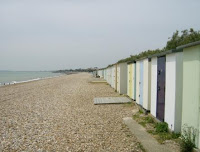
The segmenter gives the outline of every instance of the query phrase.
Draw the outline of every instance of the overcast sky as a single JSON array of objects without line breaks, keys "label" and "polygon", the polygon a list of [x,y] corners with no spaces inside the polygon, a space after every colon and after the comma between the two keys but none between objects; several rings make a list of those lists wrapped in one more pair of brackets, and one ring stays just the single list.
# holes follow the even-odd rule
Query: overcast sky
[{"label": "overcast sky", "polygon": [[121,59],[145,50],[160,48],[164,47],[168,39],[176,30],[180,30],[188,29],[192,27],[196,30],[200,30],[200,18],[199,14],[200,0],[111,0],[0,0],[0,70],[52,70],[74,68],[103,67],[116,62]]}]

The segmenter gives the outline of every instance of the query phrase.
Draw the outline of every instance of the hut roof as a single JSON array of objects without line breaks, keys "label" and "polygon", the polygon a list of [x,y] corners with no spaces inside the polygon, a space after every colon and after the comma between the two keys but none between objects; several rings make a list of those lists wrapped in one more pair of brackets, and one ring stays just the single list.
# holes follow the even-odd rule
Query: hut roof
[{"label": "hut roof", "polygon": [[177,47],[177,49],[182,49],[194,46],[199,45],[200,45],[200,41],[198,41],[190,43]]}]

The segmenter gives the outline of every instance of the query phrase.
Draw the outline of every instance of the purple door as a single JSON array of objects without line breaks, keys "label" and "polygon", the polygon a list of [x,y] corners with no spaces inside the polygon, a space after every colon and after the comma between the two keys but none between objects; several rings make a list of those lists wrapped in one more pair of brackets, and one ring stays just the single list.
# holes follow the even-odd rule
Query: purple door
[{"label": "purple door", "polygon": [[160,121],[164,121],[164,117],[165,105],[165,72],[166,62],[166,58],[165,56],[163,57],[159,57],[158,60],[157,65],[158,63],[157,72],[157,105],[156,116]]}]

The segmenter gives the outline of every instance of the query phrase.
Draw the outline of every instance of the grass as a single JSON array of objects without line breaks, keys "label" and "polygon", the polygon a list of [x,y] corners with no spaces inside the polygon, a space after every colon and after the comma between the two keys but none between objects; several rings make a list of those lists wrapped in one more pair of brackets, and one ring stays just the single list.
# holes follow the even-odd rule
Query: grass
[{"label": "grass", "polygon": [[160,123],[156,123],[155,128],[157,133],[167,133],[168,131],[168,124],[166,122],[162,122]]},{"label": "grass", "polygon": [[146,152],[146,151],[141,143],[138,143],[138,147],[144,152]]},{"label": "grass", "polygon": [[195,149],[195,140],[198,133],[198,130],[192,127],[190,127],[186,125],[184,125],[182,131],[181,140],[182,138],[181,143],[181,152],[192,152],[193,150],[194,147]]},{"label": "grass", "polygon": [[133,102],[128,102],[130,103],[124,103],[123,105],[126,107],[134,107],[135,106]]},{"label": "grass", "polygon": [[[180,136],[181,135],[173,132],[172,133],[168,132],[168,127],[167,123],[162,122],[160,123],[156,122],[152,117],[148,115],[144,115],[142,111],[143,110],[139,110],[139,112],[137,112],[137,113],[133,115],[133,119],[135,120],[141,125],[145,128],[146,128],[148,133],[152,134],[157,140],[157,141],[162,144],[165,142],[163,141],[170,140],[175,140],[175,142],[178,138],[179,139]],[[180,141],[176,141],[178,142]]]}]

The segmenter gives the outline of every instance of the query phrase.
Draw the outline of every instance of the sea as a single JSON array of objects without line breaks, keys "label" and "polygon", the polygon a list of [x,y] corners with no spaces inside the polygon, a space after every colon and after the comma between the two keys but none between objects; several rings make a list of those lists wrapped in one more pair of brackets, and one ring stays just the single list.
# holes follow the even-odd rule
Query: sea
[{"label": "sea", "polygon": [[60,73],[47,72],[45,71],[46,72],[36,71],[0,71],[0,86],[7,85],[15,84],[18,83],[22,83],[27,82],[34,81],[42,79],[50,78],[55,77],[57,77],[61,75]]}]

